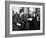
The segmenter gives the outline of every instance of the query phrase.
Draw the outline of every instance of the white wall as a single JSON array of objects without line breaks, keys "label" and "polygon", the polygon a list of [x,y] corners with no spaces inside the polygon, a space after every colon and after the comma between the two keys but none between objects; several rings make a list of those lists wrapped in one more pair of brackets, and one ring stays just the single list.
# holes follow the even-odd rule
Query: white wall
[{"label": "white wall", "polygon": [[[5,2],[4,2],[5,0],[0,0],[0,38],[5,38],[4,36],[5,36]],[[24,37],[16,37],[16,38],[46,38],[46,28],[45,28],[45,35],[40,35],[40,36],[24,36]],[[46,0],[16,0],[16,1],[25,1],[25,2],[40,2],[41,4],[42,2],[46,3]],[[46,10],[46,7],[45,7],[45,10]],[[46,19],[46,16],[45,16],[45,19]],[[46,24],[45,24],[45,27],[46,27]],[[45,5],[46,6],[46,4]],[[45,14],[46,15],[46,13]],[[46,11],[45,11],[46,12]],[[45,20],[46,21],[46,20]],[[46,22],[45,23],[46,23]],[[15,38],[15,37],[14,37]]]}]

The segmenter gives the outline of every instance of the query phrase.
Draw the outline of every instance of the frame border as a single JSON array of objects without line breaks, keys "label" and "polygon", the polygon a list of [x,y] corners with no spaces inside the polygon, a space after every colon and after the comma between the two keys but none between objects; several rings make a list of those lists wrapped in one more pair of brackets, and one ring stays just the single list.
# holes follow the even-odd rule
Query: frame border
[{"label": "frame border", "polygon": [[[26,2],[14,1],[5,1],[5,37],[16,37],[25,36],[29,36],[40,35],[44,35],[45,33],[45,15],[44,17],[45,13],[45,3],[40,3],[30,2]],[[43,33],[39,33],[27,34],[19,34],[15,35],[17,34],[11,35],[9,33],[10,26],[9,28],[10,21],[9,23],[10,19],[9,20],[10,16],[10,12],[9,8],[10,10],[9,5],[12,4],[17,4],[30,5],[42,5],[43,7]]]}]

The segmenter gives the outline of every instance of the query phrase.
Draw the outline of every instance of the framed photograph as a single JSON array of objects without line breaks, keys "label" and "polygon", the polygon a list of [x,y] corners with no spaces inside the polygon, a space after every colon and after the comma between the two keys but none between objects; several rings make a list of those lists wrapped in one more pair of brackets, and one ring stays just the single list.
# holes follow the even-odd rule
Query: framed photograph
[{"label": "framed photograph", "polygon": [[44,3],[39,3],[31,2],[27,2],[13,1],[5,1],[5,36],[8,37],[12,37],[25,36],[38,35],[44,35],[44,25],[45,21],[44,23],[45,17],[44,19],[45,15],[44,17],[45,13],[44,10],[45,8]]}]

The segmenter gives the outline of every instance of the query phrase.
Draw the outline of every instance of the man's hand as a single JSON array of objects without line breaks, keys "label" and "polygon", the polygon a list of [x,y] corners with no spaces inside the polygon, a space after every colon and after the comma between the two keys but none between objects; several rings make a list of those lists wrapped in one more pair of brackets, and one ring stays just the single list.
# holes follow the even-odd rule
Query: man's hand
[{"label": "man's hand", "polygon": [[21,26],[21,24],[19,23],[16,24],[19,26]]},{"label": "man's hand", "polygon": [[33,18],[29,18],[26,20],[32,21]]}]

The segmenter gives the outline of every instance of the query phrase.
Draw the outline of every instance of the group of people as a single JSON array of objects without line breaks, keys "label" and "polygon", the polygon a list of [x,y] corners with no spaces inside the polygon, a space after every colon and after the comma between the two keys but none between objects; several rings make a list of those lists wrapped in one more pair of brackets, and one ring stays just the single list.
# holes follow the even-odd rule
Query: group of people
[{"label": "group of people", "polygon": [[16,14],[13,15],[13,22],[12,20],[13,24],[13,31],[20,31],[23,30],[21,31],[26,30],[40,30],[40,18],[38,14],[34,12],[35,13],[30,14],[22,12],[23,11],[25,11],[21,9],[19,15],[16,11]]}]

